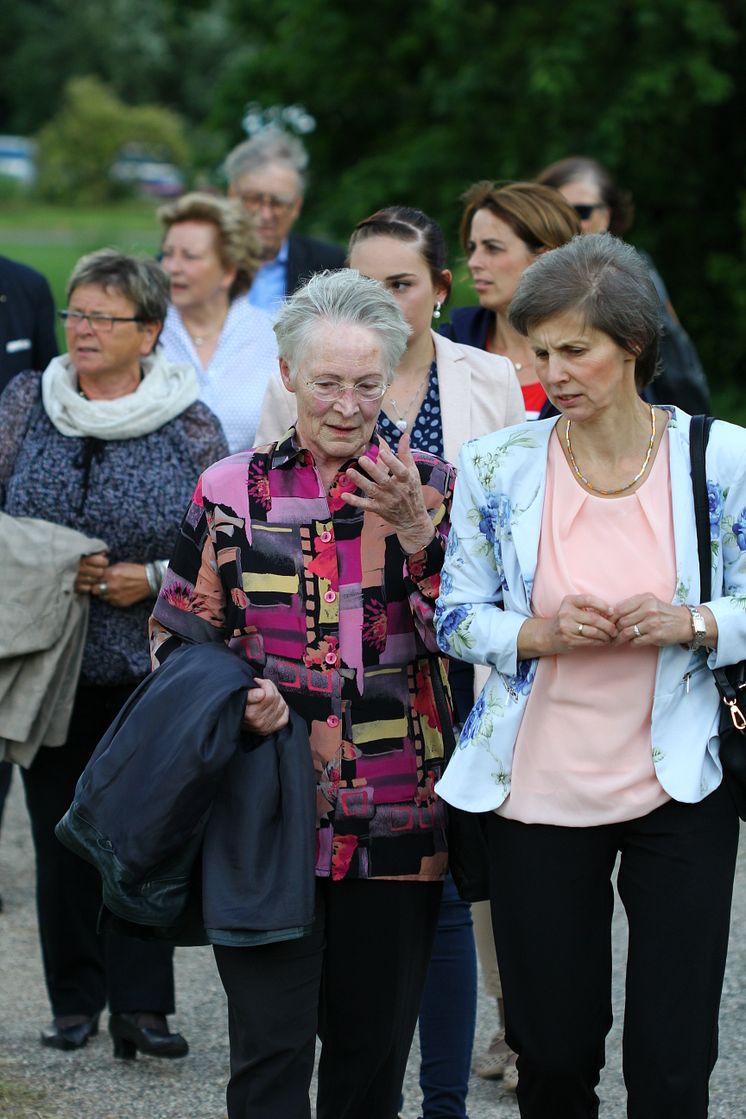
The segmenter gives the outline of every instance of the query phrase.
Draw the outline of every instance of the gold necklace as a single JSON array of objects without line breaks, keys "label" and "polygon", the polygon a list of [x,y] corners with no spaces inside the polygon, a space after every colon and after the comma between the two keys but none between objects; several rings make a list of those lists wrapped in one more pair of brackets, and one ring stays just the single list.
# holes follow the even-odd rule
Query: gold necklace
[{"label": "gold necklace", "polygon": [[620,488],[611,490],[604,489],[594,486],[585,476],[578,467],[572,448],[570,437],[571,420],[567,419],[565,438],[568,457],[575,474],[588,489],[596,493],[606,496],[613,496],[629,490],[644,475],[649,463],[655,443],[656,429],[655,408],[650,404],[651,426],[651,434],[646,454],[641,468],[632,480]]}]

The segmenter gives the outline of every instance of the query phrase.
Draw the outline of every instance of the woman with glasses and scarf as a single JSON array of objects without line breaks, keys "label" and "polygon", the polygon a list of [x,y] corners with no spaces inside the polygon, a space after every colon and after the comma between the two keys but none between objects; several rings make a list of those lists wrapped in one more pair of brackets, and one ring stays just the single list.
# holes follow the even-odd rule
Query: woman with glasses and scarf
[{"label": "woman with glasses and scarf", "polygon": [[[595,160],[587,157],[575,156],[563,159],[548,166],[537,177],[537,182],[557,190],[571,205],[580,218],[582,234],[610,232],[621,237],[626,235],[633,223],[634,207],[630,194],[618,186],[606,168]],[[644,396],[648,402],[656,404],[674,404],[692,414],[706,413],[709,409],[709,389],[706,376],[693,343],[678,319],[665,284],[649,255],[641,251],[661,304],[662,328],[660,343],[660,369],[654,381],[645,391]]]},{"label": "woman with glasses and scarf", "polygon": [[[42,745],[30,759],[18,744],[36,854],[37,901],[44,974],[54,1020],[41,1034],[41,1044],[59,1050],[77,1050],[98,1032],[99,1015],[108,1002],[115,1057],[134,1057],[137,1052],[168,1058],[185,1056],[189,1046],[180,1034],[169,1032],[166,1016],[175,1010],[171,947],[142,942],[97,927],[102,892],[98,873],[59,843],[53,829],[71,803],[78,778],[103,733],[135,687],[150,670],[146,624],[168,560],[184,506],[202,469],[228,452],[220,422],[198,398],[197,380],[190,366],[172,364],[155,348],[168,304],[168,280],[158,264],[105,249],[80,259],[67,286],[68,307],[62,312],[68,348],[40,374],[30,371],[16,375],[0,396],[0,509],[10,520],[33,518],[37,533],[39,581],[53,567],[52,540],[67,532],[82,543],[68,570],[52,573],[56,585],[83,600],[87,617],[81,667],[64,745]],[[99,541],[93,554],[83,554],[91,537]]]}]

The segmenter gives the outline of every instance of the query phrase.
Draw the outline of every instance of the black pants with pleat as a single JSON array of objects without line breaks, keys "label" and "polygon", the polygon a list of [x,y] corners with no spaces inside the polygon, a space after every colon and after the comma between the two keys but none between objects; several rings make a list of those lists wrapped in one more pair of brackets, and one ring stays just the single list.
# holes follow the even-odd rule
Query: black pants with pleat
[{"label": "black pants with pleat", "polygon": [[168,1014],[174,1012],[173,950],[170,946],[128,938],[109,929],[99,934],[97,927],[102,898],[100,878],[95,868],[65,848],[54,835],[54,827],[72,802],[77,780],[103,734],[135,686],[78,688],[66,745],[59,747],[41,747],[29,769],[22,772],[36,855],[37,909],[45,979],[53,1016],[93,1015],[108,1005],[114,1013],[146,1011]]},{"label": "black pants with pleat", "polygon": [[670,801],[644,817],[616,824],[579,828],[526,824],[492,814],[487,824],[492,872],[492,918],[505,1002],[508,1044],[518,1053],[518,1102],[522,1119],[596,1119],[600,1110],[596,1089],[604,1062],[605,1038],[611,1026],[611,926],[614,898],[611,875],[619,855],[618,889],[629,923],[623,1053],[629,1119],[706,1119],[708,1103],[708,1081],[717,1057],[718,1015],[727,950],[739,823],[729,792],[722,786],[697,805]]}]

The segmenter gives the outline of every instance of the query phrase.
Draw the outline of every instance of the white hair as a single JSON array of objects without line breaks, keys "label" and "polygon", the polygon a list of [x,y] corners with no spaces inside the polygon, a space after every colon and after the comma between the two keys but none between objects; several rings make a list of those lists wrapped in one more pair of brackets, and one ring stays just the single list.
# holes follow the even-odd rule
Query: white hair
[{"label": "white hair", "polygon": [[293,377],[310,345],[312,332],[321,322],[335,326],[358,325],[370,329],[380,339],[389,382],[393,379],[394,372],[405,351],[411,329],[394,297],[378,282],[362,275],[356,270],[347,268],[336,271],[318,272],[286,301],[274,325],[279,356],[286,361]]}]

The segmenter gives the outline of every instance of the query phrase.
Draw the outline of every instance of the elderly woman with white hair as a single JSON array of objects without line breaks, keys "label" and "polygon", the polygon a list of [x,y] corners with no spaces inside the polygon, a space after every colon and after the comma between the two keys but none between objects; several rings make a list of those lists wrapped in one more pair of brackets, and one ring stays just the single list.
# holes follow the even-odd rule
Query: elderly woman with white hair
[{"label": "elderly woman with white hair", "polygon": [[318,274],[288,301],[275,324],[283,381],[297,399],[298,421],[283,440],[218,463],[203,474],[187,514],[151,624],[155,655],[160,661],[180,642],[222,641],[252,665],[262,680],[248,693],[245,722],[256,733],[269,734],[286,724],[289,705],[307,721],[318,785],[316,922],[311,928],[286,932],[287,939],[258,943],[249,930],[232,928],[212,938],[229,1005],[231,1032],[230,1119],[295,1119],[310,1115],[308,1095],[317,1030],[323,1043],[319,1072],[317,1119],[382,1119],[395,1116],[435,929],[447,860],[444,811],[432,789],[442,769],[443,746],[431,672],[443,675],[432,626],[446,539],[454,470],[434,455],[411,451],[405,434],[396,454],[374,433],[382,398],[406,346],[409,328],[395,300],[380,284],[352,270]]}]

